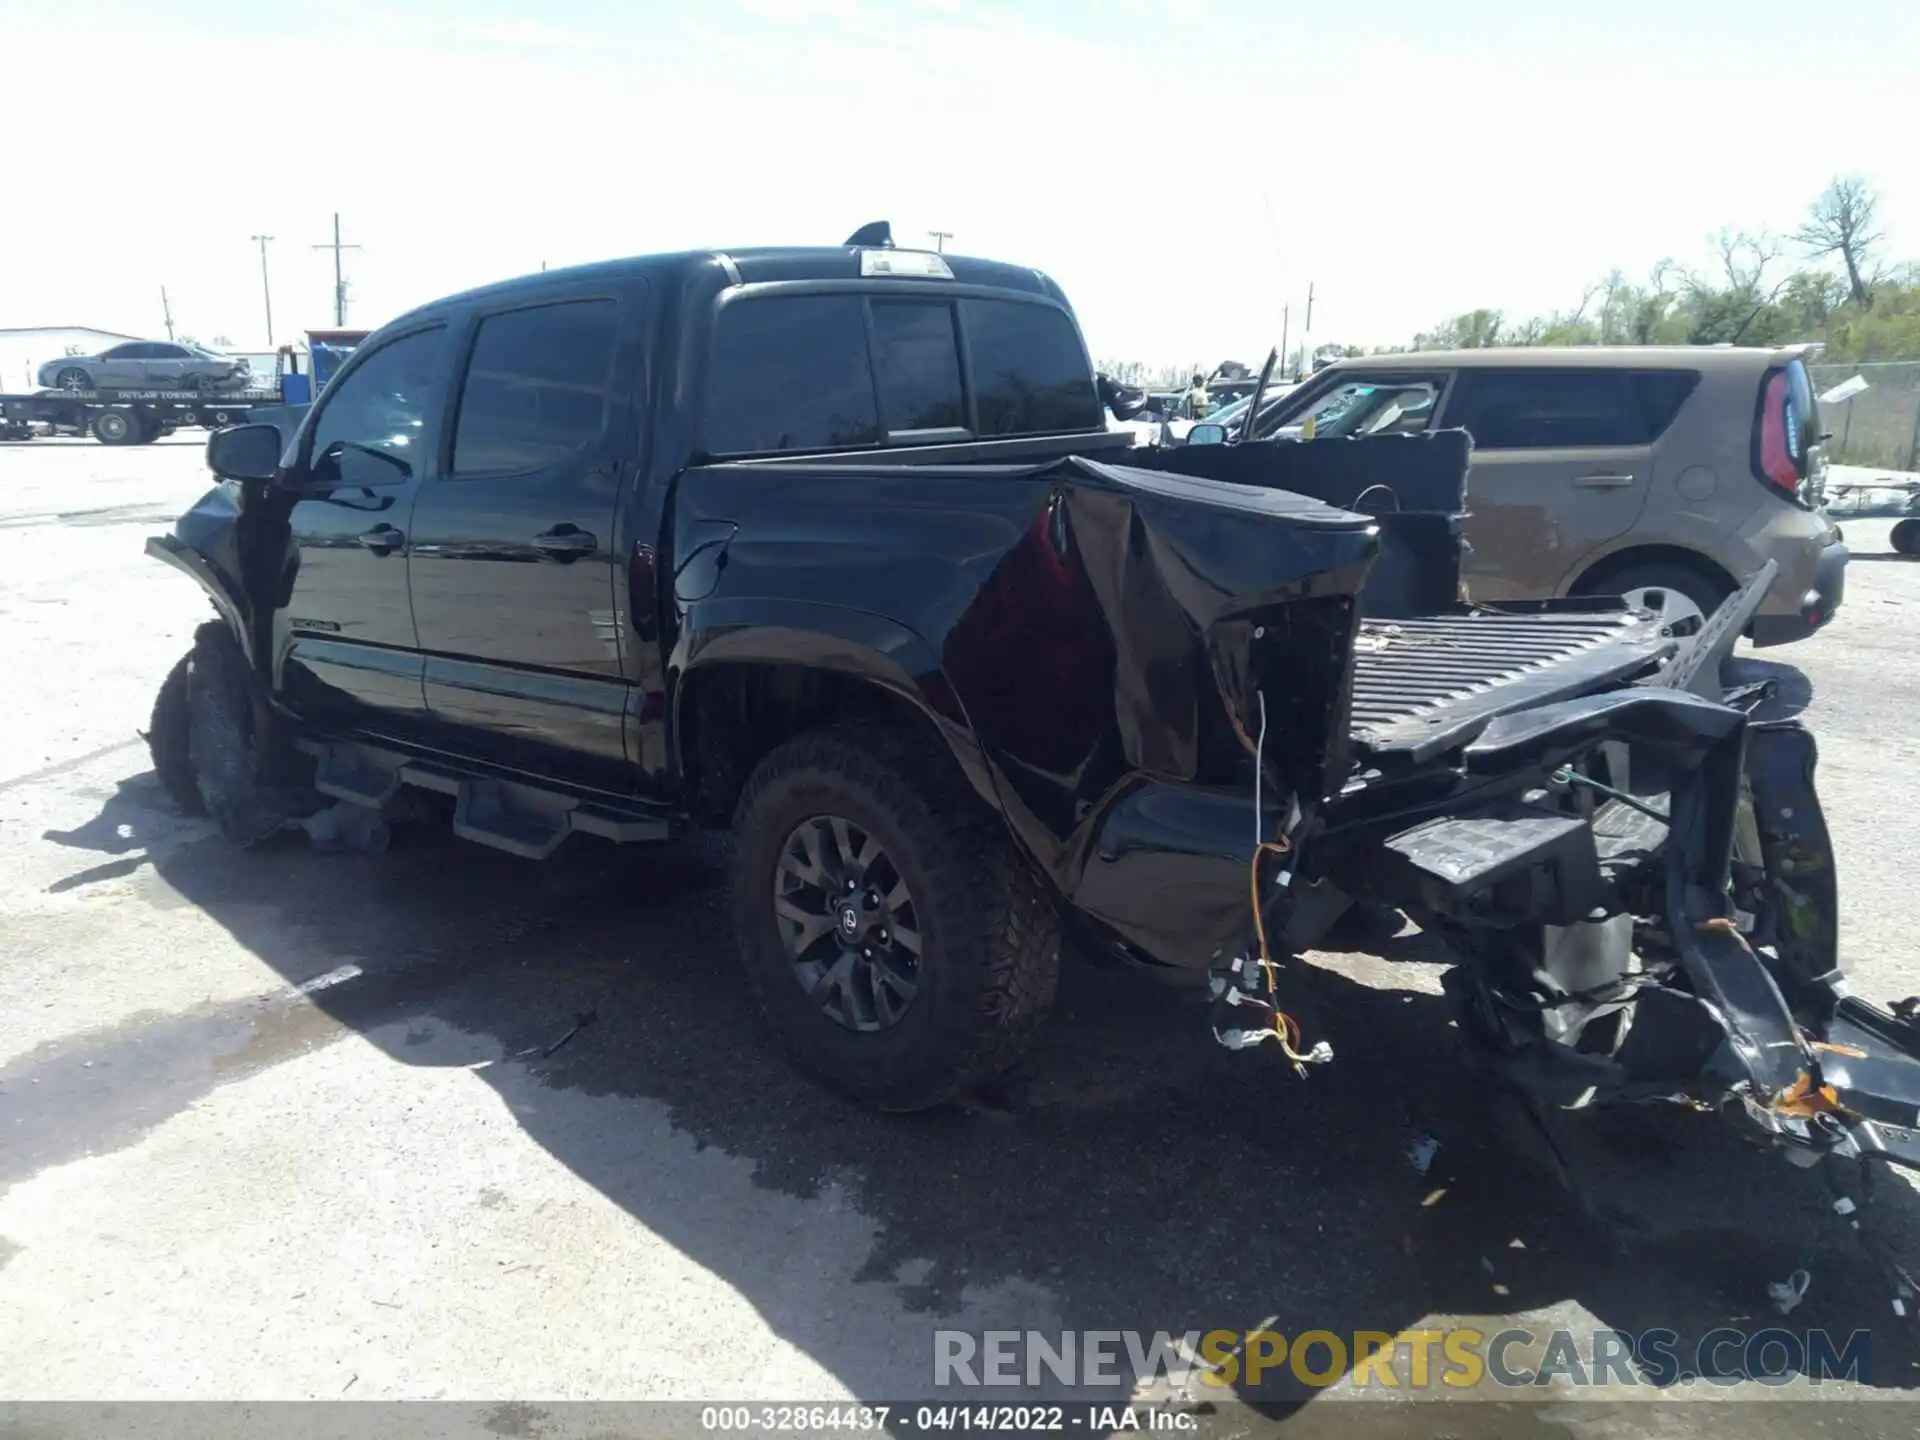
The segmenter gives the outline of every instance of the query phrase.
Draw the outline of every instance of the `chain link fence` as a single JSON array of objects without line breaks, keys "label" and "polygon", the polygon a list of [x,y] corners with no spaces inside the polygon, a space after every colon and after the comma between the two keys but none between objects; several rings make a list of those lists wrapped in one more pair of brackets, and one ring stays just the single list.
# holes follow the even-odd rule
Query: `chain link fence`
[{"label": "chain link fence", "polygon": [[1837,463],[1911,471],[1920,470],[1920,361],[1809,365],[1816,394],[1822,394],[1856,375],[1865,380],[1868,387],[1848,400],[1821,406],[1823,426],[1832,436],[1828,446],[1829,459]]}]

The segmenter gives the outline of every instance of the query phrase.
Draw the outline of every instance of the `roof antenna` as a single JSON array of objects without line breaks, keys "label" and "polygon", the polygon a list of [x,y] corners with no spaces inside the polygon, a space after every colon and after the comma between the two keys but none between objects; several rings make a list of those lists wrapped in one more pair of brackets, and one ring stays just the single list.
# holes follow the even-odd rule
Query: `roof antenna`
[{"label": "roof antenna", "polygon": [[889,221],[882,220],[868,223],[857,230],[843,243],[848,247],[895,248]]}]

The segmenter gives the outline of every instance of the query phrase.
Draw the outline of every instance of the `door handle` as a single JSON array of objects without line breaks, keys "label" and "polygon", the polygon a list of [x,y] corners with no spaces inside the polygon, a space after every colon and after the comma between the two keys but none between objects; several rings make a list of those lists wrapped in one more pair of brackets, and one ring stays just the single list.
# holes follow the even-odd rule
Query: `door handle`
[{"label": "door handle", "polygon": [[598,546],[597,537],[567,522],[533,536],[532,545],[544,555],[561,560],[567,560],[594,553]]},{"label": "door handle", "polygon": [[1588,488],[1623,488],[1631,486],[1634,482],[1634,476],[1630,474],[1606,473],[1596,473],[1576,477],[1572,483],[1577,486]]},{"label": "door handle", "polygon": [[405,534],[394,526],[382,523],[357,536],[358,543],[376,555],[386,555],[392,553],[405,543]]}]

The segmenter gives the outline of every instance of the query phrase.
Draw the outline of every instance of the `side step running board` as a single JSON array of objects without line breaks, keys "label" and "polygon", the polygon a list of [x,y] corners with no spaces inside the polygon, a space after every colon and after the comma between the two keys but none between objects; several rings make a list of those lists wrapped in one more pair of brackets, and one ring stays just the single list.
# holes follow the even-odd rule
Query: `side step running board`
[{"label": "side step running board", "polygon": [[406,784],[452,796],[456,802],[453,828],[456,835],[531,859],[545,859],[574,832],[592,834],[619,843],[662,841],[672,837],[670,821],[637,805],[631,807],[604,800],[589,800],[515,780],[468,774],[365,743],[300,741],[299,748],[317,759],[314,787],[327,797],[375,809],[385,808]]}]

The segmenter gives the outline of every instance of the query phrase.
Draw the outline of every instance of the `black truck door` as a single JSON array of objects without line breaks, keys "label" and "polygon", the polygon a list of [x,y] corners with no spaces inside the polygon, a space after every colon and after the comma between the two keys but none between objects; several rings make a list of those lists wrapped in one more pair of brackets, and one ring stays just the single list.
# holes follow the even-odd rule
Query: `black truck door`
[{"label": "black truck door", "polygon": [[424,667],[425,700],[435,724],[460,727],[459,750],[591,784],[623,785],[627,775],[622,721],[627,692],[616,620],[614,526],[621,485],[631,474],[617,439],[631,428],[624,373],[632,366],[638,297],[619,291],[566,291],[512,301],[475,315],[457,388],[445,472],[423,488],[415,507],[410,584]]},{"label": "black truck door", "polygon": [[407,332],[366,352],[322,395],[299,465],[302,491],[287,517],[293,569],[287,601],[274,615],[274,658],[279,690],[294,712],[326,725],[348,729],[405,730],[425,717],[420,664],[409,594],[407,549],[412,508],[419,485],[434,467],[434,445],[445,395],[448,339],[444,325]]}]

